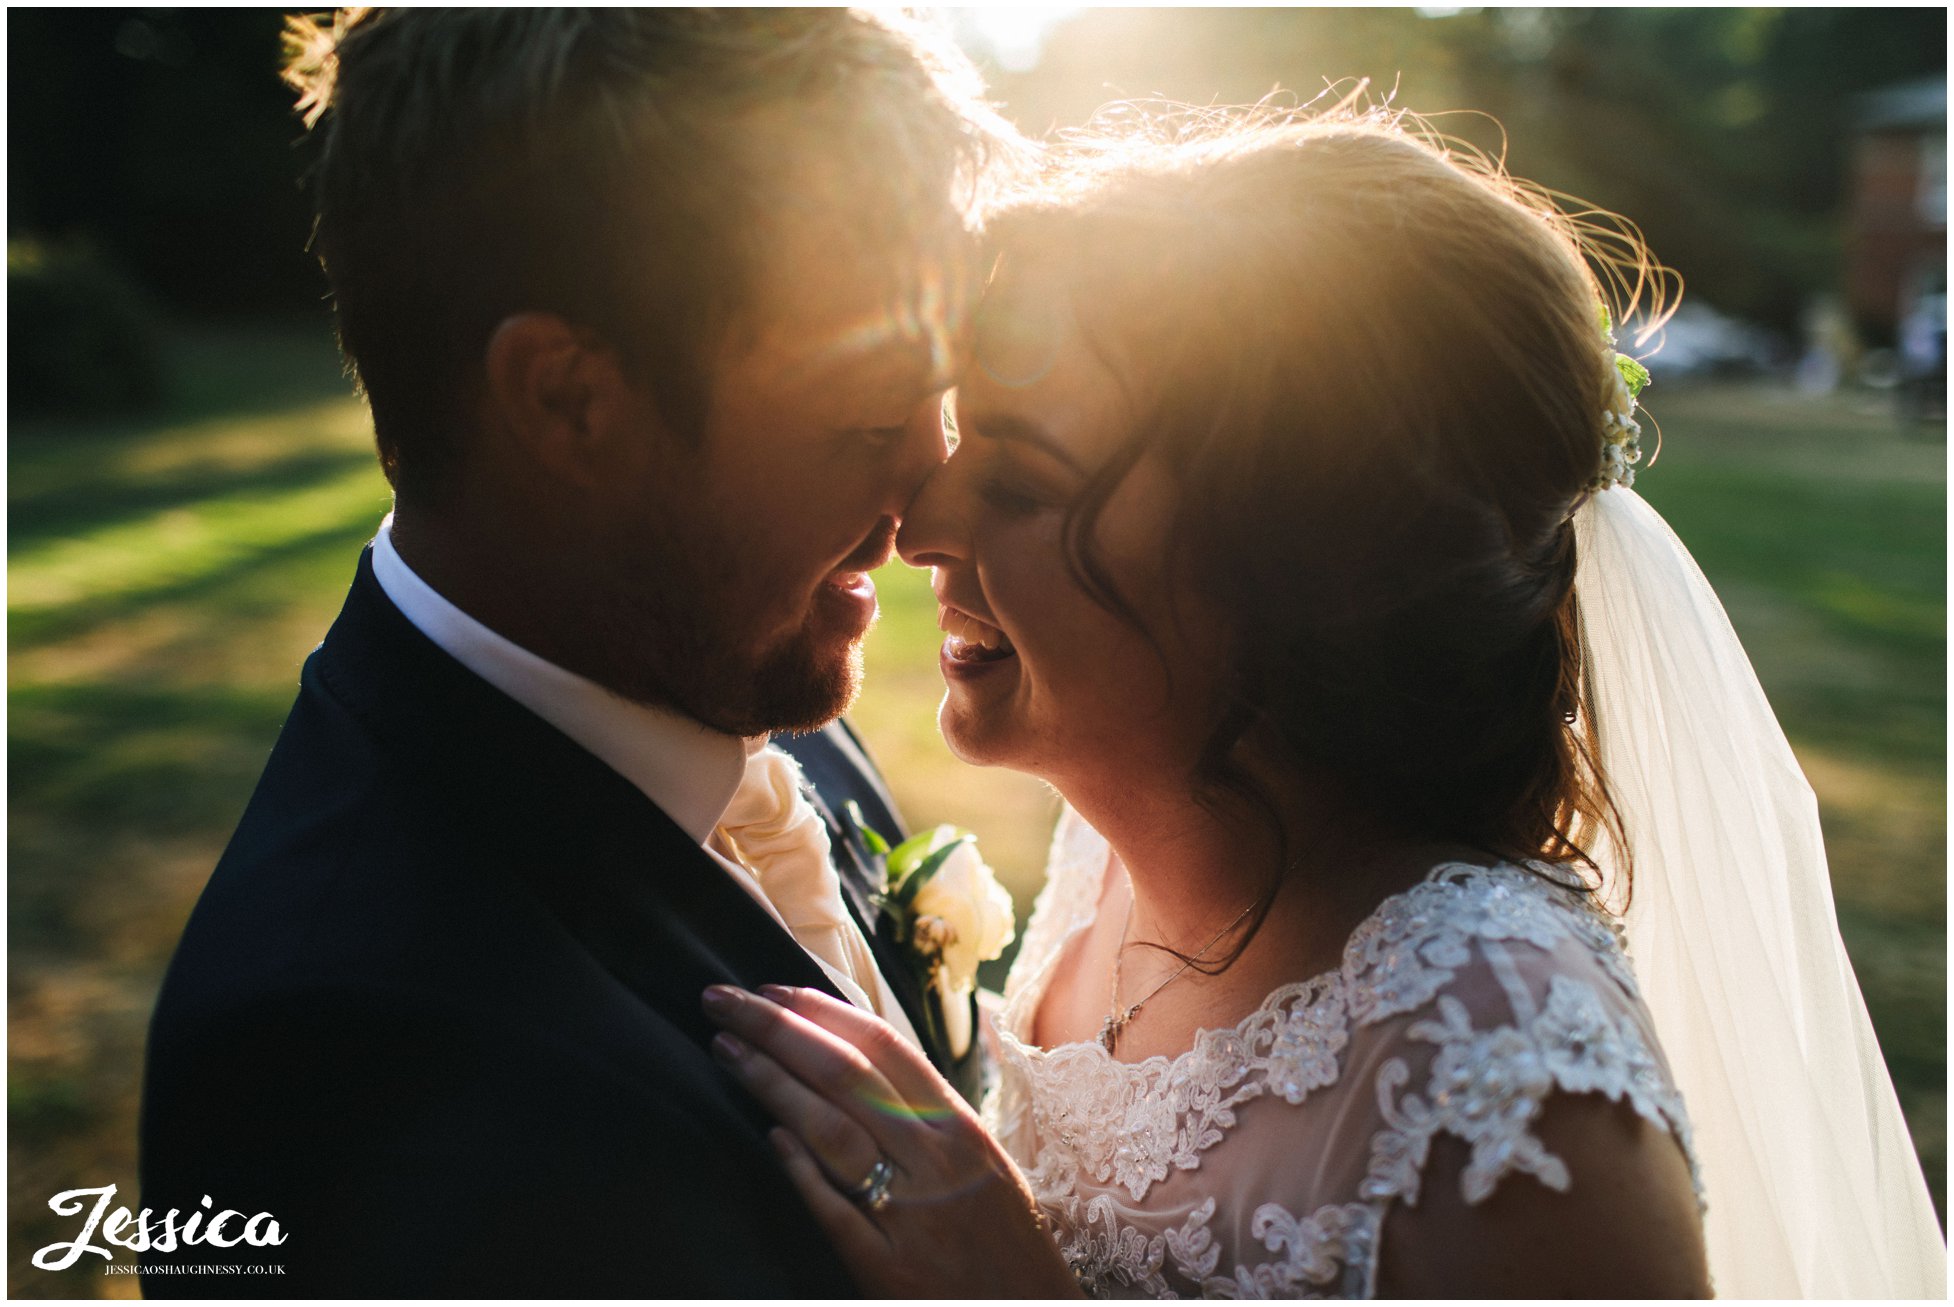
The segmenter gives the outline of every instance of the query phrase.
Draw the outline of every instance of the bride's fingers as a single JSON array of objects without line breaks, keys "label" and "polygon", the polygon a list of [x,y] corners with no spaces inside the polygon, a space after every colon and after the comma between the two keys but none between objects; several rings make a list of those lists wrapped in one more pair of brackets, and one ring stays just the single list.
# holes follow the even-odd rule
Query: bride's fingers
[{"label": "bride's fingers", "polygon": [[802,1141],[784,1127],[775,1127],[768,1137],[789,1177],[820,1226],[827,1233],[845,1262],[856,1268],[890,1256],[890,1240],[863,1209],[836,1189]]},{"label": "bride's fingers", "polygon": [[761,987],[760,995],[827,1031],[856,1048],[883,1075],[902,1098],[927,1119],[959,1099],[921,1051],[878,1017],[812,989],[770,985]]},{"label": "bride's fingers", "polygon": [[884,1152],[901,1154],[917,1119],[906,1101],[857,1048],[800,1016],[755,994],[723,986],[713,986],[706,991],[704,1004],[708,1017],[771,1059],[820,1100],[825,1100],[861,1126]]},{"label": "bride's fingers", "polygon": [[856,1121],[807,1087],[763,1051],[728,1033],[722,1033],[711,1042],[713,1054],[777,1121],[806,1145],[834,1188],[849,1191],[865,1182],[885,1154],[879,1143]]}]

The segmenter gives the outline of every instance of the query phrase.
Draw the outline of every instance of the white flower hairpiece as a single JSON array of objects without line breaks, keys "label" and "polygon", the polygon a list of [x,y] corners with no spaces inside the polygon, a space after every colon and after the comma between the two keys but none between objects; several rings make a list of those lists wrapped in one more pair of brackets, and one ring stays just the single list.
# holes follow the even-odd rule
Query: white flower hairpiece
[{"label": "white flower hairpiece", "polygon": [[1614,349],[1616,340],[1611,319],[1605,306],[1599,309],[1599,322],[1609,358],[1610,400],[1603,416],[1603,440],[1600,463],[1595,478],[1586,486],[1589,491],[1604,490],[1613,486],[1632,487],[1635,479],[1635,466],[1643,457],[1640,443],[1641,425],[1633,418],[1641,392],[1651,380],[1648,370],[1637,360]]}]

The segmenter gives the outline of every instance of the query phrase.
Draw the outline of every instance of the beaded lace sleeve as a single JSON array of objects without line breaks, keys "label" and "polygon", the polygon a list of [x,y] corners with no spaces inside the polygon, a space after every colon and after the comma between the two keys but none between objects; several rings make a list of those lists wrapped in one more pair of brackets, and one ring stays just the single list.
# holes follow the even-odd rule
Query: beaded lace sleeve
[{"label": "beaded lace sleeve", "polygon": [[1621,1104],[1690,1152],[1687,1117],[1664,1064],[1617,935],[1552,866],[1439,867],[1418,887],[1389,899],[1350,937],[1338,970],[1280,987],[1235,1026],[1204,1030],[1183,1055],[1119,1064],[1094,1043],[1039,1050],[1024,1041],[1046,974],[1095,901],[1105,848],[1068,814],[1001,1020],[1002,1082],[986,1111],[1047,1211],[1079,1279],[1096,1296],[1369,1297],[1394,1208],[1418,1203],[1434,1141],[1449,1134],[1470,1153],[1459,1180],[1466,1203],[1478,1204],[1517,1174],[1559,1191],[1598,1179],[1576,1175],[1542,1143],[1533,1126],[1554,1094],[1594,1094]]}]

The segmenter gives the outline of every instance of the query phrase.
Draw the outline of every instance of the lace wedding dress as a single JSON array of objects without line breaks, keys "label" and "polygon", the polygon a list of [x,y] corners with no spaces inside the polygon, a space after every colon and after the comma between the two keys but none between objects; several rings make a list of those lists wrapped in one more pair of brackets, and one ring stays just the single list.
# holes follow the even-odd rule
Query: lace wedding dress
[{"label": "lace wedding dress", "polygon": [[1060,955],[1093,918],[1109,858],[1106,842],[1068,808],[1054,837],[1052,859],[999,1013],[1000,1083],[985,1105],[985,1121],[1022,1167],[1086,1292],[1103,1297],[1370,1297],[1379,1253],[1395,1205],[1417,1203],[1433,1139],[1450,1134],[1471,1149],[1461,1180],[1464,1200],[1477,1204],[1514,1174],[1562,1191],[1578,1181],[1531,1130],[1553,1094],[1604,1094],[1675,1138],[1697,1173],[1686,1114],[1655,1040],[1618,935],[1554,867],[1440,865],[1422,883],[1385,901],[1349,938],[1339,970],[1279,987],[1234,1027],[1204,1030],[1187,1053],[1125,1065],[1091,1042],[1041,1050],[1029,1042],[1034,1016]]}]

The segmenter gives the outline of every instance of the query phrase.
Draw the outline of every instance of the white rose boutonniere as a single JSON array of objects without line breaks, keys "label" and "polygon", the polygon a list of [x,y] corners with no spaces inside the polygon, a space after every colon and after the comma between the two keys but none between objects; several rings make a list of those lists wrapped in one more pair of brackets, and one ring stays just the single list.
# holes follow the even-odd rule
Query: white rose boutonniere
[{"label": "white rose boutonniere", "polygon": [[979,964],[999,957],[1016,935],[1012,900],[978,852],[974,835],[945,824],[893,846],[865,823],[857,806],[849,804],[850,817],[881,864],[885,885],[877,900],[894,921],[897,941],[905,945],[913,967],[927,990],[936,994],[938,1012],[926,1014],[939,1035],[953,1058],[961,1059],[970,1047],[972,1036],[970,1006]]}]

